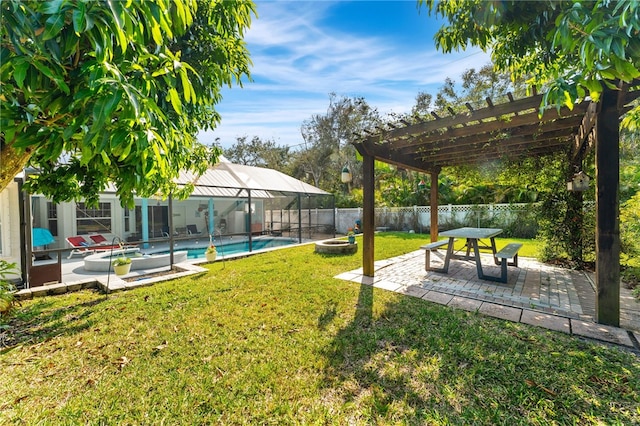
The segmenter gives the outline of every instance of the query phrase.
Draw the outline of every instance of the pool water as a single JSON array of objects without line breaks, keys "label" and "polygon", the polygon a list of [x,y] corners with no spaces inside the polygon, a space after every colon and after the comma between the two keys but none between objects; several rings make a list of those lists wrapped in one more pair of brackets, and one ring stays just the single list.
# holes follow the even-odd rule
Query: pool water
[{"label": "pool water", "polygon": [[[291,239],[260,238],[252,241],[252,250],[254,251],[267,248],[280,247],[294,244],[298,241]],[[249,252],[249,241],[242,241],[244,242],[228,243],[217,247],[218,256],[224,255],[225,256]],[[175,251],[187,251],[187,258],[189,259],[204,258],[207,245],[199,247],[177,247]],[[169,253],[167,251],[160,253]]]}]

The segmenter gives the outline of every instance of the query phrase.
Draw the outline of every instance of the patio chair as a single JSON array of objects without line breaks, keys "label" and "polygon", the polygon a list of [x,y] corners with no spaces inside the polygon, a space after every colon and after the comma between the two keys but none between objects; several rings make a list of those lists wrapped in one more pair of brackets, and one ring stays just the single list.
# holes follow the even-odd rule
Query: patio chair
[{"label": "patio chair", "polygon": [[[169,228],[168,226],[162,228],[162,236],[166,238],[169,238]],[[174,236],[179,236],[179,233],[178,228],[176,228],[173,233]]]},{"label": "patio chair", "polygon": [[202,233],[197,230],[197,226],[194,224],[190,225],[187,225],[187,231],[189,235],[198,235]]}]

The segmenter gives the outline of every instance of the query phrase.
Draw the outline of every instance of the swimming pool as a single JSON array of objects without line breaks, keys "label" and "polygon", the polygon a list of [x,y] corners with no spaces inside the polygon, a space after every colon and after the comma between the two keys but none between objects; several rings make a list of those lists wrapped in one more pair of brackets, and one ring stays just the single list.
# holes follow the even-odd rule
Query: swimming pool
[{"label": "swimming pool", "polygon": [[[268,248],[281,247],[297,243],[297,240],[284,238],[261,238],[252,240],[252,250],[254,251]],[[239,241],[241,242],[227,243],[220,245],[216,245],[217,248],[218,256],[226,256],[244,253],[249,253],[249,241]],[[204,258],[207,245],[196,247],[179,247],[175,250],[183,251],[187,250],[187,258],[189,259]],[[168,251],[157,252],[160,253],[168,253]]]}]

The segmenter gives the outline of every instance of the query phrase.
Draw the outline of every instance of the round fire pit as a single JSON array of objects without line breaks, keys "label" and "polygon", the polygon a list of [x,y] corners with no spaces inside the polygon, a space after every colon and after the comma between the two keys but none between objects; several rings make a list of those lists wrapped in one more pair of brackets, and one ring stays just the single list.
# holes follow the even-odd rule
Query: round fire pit
[{"label": "round fire pit", "polygon": [[351,244],[348,241],[335,239],[336,240],[329,240],[315,243],[315,253],[332,254],[352,254],[357,252],[357,243]]}]

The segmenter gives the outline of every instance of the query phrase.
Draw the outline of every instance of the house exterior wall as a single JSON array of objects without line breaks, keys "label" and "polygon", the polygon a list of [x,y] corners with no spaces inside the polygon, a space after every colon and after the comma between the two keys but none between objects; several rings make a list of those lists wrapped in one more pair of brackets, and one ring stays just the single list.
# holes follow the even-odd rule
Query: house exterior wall
[{"label": "house exterior wall", "polygon": [[[16,263],[20,270],[22,269],[20,258],[21,254],[20,233],[19,189],[17,182],[11,182],[5,190],[0,193],[0,259],[12,263]],[[20,278],[20,273],[7,276],[8,279],[16,279]]]},{"label": "house exterior wall", "polygon": [[[54,235],[55,242],[48,246],[48,248],[64,248],[68,247],[65,238],[70,236],[81,235],[78,231],[77,222],[78,217],[75,202],[62,202],[53,207],[56,209],[57,235]],[[114,194],[104,194],[99,197],[100,203],[109,203],[111,207],[111,232],[99,232],[103,235],[110,241],[116,236],[120,236],[124,239],[134,231],[132,230],[125,232],[125,209],[121,206],[119,201]],[[32,216],[32,221],[33,227],[41,227],[50,230],[47,204],[49,200],[42,196],[31,196]],[[130,211],[130,220],[135,224],[135,211]]]}]

